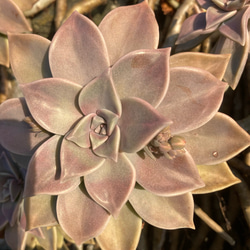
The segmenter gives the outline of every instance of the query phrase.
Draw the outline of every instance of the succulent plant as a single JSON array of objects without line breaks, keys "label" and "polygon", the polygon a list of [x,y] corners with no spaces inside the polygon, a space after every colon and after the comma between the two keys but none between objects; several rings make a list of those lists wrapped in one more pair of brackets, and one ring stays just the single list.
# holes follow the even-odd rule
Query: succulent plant
[{"label": "succulent plant", "polygon": [[250,12],[249,0],[233,0],[235,1],[227,0],[197,0],[198,3],[203,10],[201,13],[194,14],[186,19],[183,24],[178,38],[176,42],[177,46],[176,49],[177,52],[190,49],[196,46],[217,30],[221,35],[217,43],[211,53],[222,54],[226,54],[230,53],[233,55],[230,60],[228,67],[225,73],[224,80],[234,89],[236,88],[246,63],[249,49],[249,34],[248,23]]},{"label": "succulent plant", "polygon": [[[25,181],[24,206],[27,222],[26,229],[58,225],[79,245],[95,236],[103,249],[135,249],[139,239],[143,219],[154,226],[169,229],[184,227],[193,227],[193,200],[191,192],[206,185],[206,175],[201,180],[197,165],[213,165],[223,163],[250,145],[249,135],[227,116],[218,112],[227,84],[221,81],[229,59],[228,55],[215,56],[198,53],[182,53],[170,57],[170,48],[157,49],[159,36],[157,24],[152,11],[146,1],[136,5],[117,8],[109,13],[97,27],[87,18],[75,12],[59,29],[51,41],[33,34],[9,34],[11,65],[24,97],[9,99],[0,106],[0,143],[14,154],[31,156]],[[235,180],[227,182],[227,186],[234,184]],[[215,138],[219,135],[223,138],[218,142]],[[213,187],[203,192],[208,192],[217,187]],[[231,172],[226,166],[224,170]],[[232,138],[228,141],[229,133]]]}]

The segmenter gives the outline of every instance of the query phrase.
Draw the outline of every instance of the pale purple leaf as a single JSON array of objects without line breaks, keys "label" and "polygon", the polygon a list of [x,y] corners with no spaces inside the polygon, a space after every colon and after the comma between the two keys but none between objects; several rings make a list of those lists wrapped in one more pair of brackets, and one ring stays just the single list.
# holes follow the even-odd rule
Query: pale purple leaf
[{"label": "pale purple leaf", "polygon": [[138,151],[145,147],[159,132],[172,123],[170,120],[168,120],[162,116],[149,104],[145,101],[138,98],[123,98],[122,101],[122,116],[119,121],[119,125],[121,132],[121,136],[120,151],[122,152],[133,153]]},{"label": "pale purple leaf", "polygon": [[0,3],[0,13],[1,11],[0,20],[1,25],[0,28],[0,32],[6,34],[9,32],[17,33],[20,32],[31,32],[32,30],[28,22],[22,12],[15,3],[9,0],[1,0]]},{"label": "pale purple leaf", "polygon": [[101,167],[105,160],[106,159],[95,155],[91,149],[89,148],[82,148],[77,145],[74,143],[65,139],[62,142],[60,154],[61,169],[61,176],[62,180],[66,180],[69,178],[76,176],[80,177],[88,174],[94,171],[100,167]]},{"label": "pale purple leaf", "polygon": [[53,226],[58,224],[56,217],[55,204],[56,206],[56,197],[55,197],[48,195],[42,194],[44,195],[39,195],[31,197],[25,198],[24,201],[24,209],[26,217],[26,230],[30,230],[34,228],[42,227],[46,227]]},{"label": "pale purple leaf", "polygon": [[25,11],[31,9],[34,4],[35,3],[39,0],[13,0],[19,8],[23,11]]},{"label": "pale purple leaf", "polygon": [[168,87],[169,81],[169,63],[170,47],[165,49],[151,50],[138,50],[130,53],[120,59],[112,68],[112,75],[114,82],[115,87],[120,98],[133,97],[137,97],[149,102],[152,106],[156,107],[161,101],[164,97],[166,93]]},{"label": "pale purple leaf", "polygon": [[110,59],[110,64],[112,65],[120,58],[130,52],[135,50],[142,49],[155,49],[158,47],[159,37],[159,30],[158,25],[153,12],[148,5],[147,1],[143,1],[142,3],[136,5],[120,7],[115,9],[105,16],[101,23],[100,22],[99,28],[105,40],[107,47]]},{"label": "pale purple leaf", "polygon": [[44,78],[51,77],[51,74],[49,66],[48,55],[48,49],[50,45],[50,41],[40,36],[32,34],[8,34],[9,43],[10,49],[10,63],[16,78],[19,83],[26,83],[30,82]]},{"label": "pale purple leaf", "polygon": [[222,24],[219,29],[220,32],[227,37],[232,40],[238,43],[242,46],[244,46],[246,42],[246,38],[248,35],[248,23],[250,15],[250,8],[249,6],[245,6],[245,7],[238,11],[237,14],[227,21]]},{"label": "pale purple leaf", "polygon": [[134,167],[129,160],[124,154],[119,154],[117,162],[115,162],[111,159],[107,159],[103,165],[98,169],[89,175],[85,176],[84,180],[86,188],[90,196],[99,204],[109,211],[113,216],[117,217],[122,206],[126,203],[131,192],[134,187],[135,183],[135,172]]},{"label": "pale purple leaf", "polygon": [[78,188],[69,193],[59,195],[57,201],[57,212],[58,220],[60,225],[67,235],[68,235],[74,240],[77,245],[79,245],[86,241],[99,235],[103,230],[106,226],[110,218],[110,214],[103,208],[98,204],[90,198],[85,189],[84,185],[80,185]]},{"label": "pale purple leaf", "polygon": [[175,54],[170,57],[170,68],[179,67],[183,67],[188,66],[198,68],[205,70],[209,72],[221,81],[224,75],[229,61],[231,56],[231,55],[228,51],[228,54],[211,54],[199,52],[182,52],[184,53],[179,53]]},{"label": "pale purple leaf", "polygon": [[116,218],[111,217],[109,223],[100,235],[96,237],[97,242],[103,250],[113,249],[126,250],[131,249],[129,250],[136,249],[140,238],[142,227],[142,221],[140,217],[135,213],[129,202],[122,207],[118,217]]},{"label": "pale purple leaf", "polygon": [[25,117],[29,117],[31,115],[28,109],[24,98],[14,98],[8,100],[1,104],[0,109],[0,118],[1,116],[0,125],[0,141],[3,146],[8,150],[14,153],[24,155],[31,155],[36,148],[42,143],[49,138],[50,134],[43,131],[38,133],[34,132],[28,123],[24,121]]},{"label": "pale purple leaf", "polygon": [[219,80],[208,72],[201,69],[190,67],[178,67],[174,68],[171,68],[171,73],[170,77],[171,81],[169,88],[164,100],[157,109],[160,114],[163,115],[173,121],[173,124],[170,126],[172,134],[182,133],[196,128],[204,124],[211,119],[218,110],[221,104],[226,87],[226,83]]},{"label": "pale purple leaf", "polygon": [[67,79],[83,86],[91,80],[101,74],[109,65],[109,61],[107,51],[104,40],[100,32],[93,22],[84,16],[75,11],[65,22],[56,33],[52,41],[49,52],[50,65],[53,77],[57,77]]},{"label": "pale purple leaf", "polygon": [[147,191],[139,186],[137,186],[132,192],[129,200],[135,210],[141,218],[153,226],[160,228],[167,229],[190,228],[194,228],[193,219],[194,206],[192,194],[188,193],[182,195],[170,197],[157,196]]},{"label": "pale purple leaf", "polygon": [[69,131],[72,127],[82,116],[82,115],[77,105],[77,98],[81,88],[80,86],[74,83],[64,79],[54,78],[49,78],[40,80],[30,83],[20,85],[22,91],[24,95],[29,109],[33,117],[40,126],[48,131],[56,134],[63,135]]},{"label": "pale purple leaf", "polygon": [[118,96],[115,89],[114,84],[110,75],[111,74],[110,70],[107,70],[99,77],[90,82],[88,85],[83,88],[79,96],[79,105],[82,111],[85,115],[92,113],[96,113],[97,110],[106,109],[118,115],[122,114],[121,113],[121,104]]},{"label": "pale purple leaf", "polygon": [[35,195],[45,194],[56,195],[60,193],[68,192],[74,189],[79,185],[80,181],[80,177],[71,178],[63,181],[60,179],[61,173],[60,163],[58,162],[61,139],[60,136],[55,135],[41,145],[33,155],[29,164],[25,182],[24,197]]},{"label": "pale purple leaf", "polygon": [[210,121],[201,127],[181,135],[186,141],[186,148],[192,156],[196,164],[201,165],[214,165],[226,161],[230,159],[239,153],[250,145],[250,138],[249,134],[238,125],[233,119],[226,115],[222,113],[217,113]]},{"label": "pale purple leaf", "polygon": [[135,167],[136,171],[136,179],[139,184],[145,189],[157,195],[164,196],[175,196],[183,194],[204,186],[204,184],[199,175],[198,170],[191,156],[188,152],[178,155],[174,159],[169,159],[163,156],[157,157],[156,159],[152,159],[144,153],[144,155],[142,152],[137,154],[126,154],[131,161]]}]

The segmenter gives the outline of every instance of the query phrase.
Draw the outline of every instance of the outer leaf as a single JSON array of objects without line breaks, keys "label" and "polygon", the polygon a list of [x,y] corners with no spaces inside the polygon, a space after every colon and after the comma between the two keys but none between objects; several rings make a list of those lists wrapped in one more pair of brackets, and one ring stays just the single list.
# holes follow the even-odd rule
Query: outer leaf
[{"label": "outer leaf", "polygon": [[119,98],[115,89],[114,84],[110,75],[110,70],[106,70],[100,77],[96,78],[92,81],[85,87],[82,90],[79,96],[79,105],[82,111],[85,115],[92,113],[96,113],[96,111],[102,109],[106,109],[118,115],[121,115],[121,104]]},{"label": "outer leaf", "polygon": [[56,134],[63,135],[69,131],[76,121],[80,119],[82,115],[77,105],[76,105],[78,94],[82,88],[80,86],[72,82],[62,79],[54,78],[45,79],[36,81],[31,83],[24,84],[20,86],[24,95],[26,99],[27,104],[31,113],[33,117],[40,126],[48,131]]},{"label": "outer leaf", "polygon": [[145,154],[140,153],[138,154],[129,154],[128,156],[131,161],[135,167],[136,171],[136,179],[139,184],[145,189],[157,195],[164,196],[175,196],[183,194],[198,188],[205,186],[201,179],[198,172],[197,168],[192,158],[188,152],[182,154],[184,155],[177,156],[173,159],[168,159],[164,156],[157,158],[155,161]]},{"label": "outer leaf", "polygon": [[60,154],[60,161],[62,170],[61,171],[61,176],[62,180],[66,179],[65,180],[75,176],[81,177],[91,173],[100,167],[101,167],[105,160],[105,158],[100,157],[96,156],[90,148],[82,148],[78,146],[74,143],[65,139],[64,139],[62,143]]},{"label": "outer leaf", "polygon": [[146,0],[141,3],[136,5],[117,8],[115,9],[105,16],[99,26],[100,31],[101,31],[106,42],[107,47],[110,59],[110,64],[112,65],[120,58],[130,52],[139,49],[157,49],[159,40],[159,35],[158,26],[153,12],[148,5]]},{"label": "outer leaf", "polygon": [[53,77],[57,77],[67,79],[83,86],[91,80],[102,73],[109,65],[109,61],[106,47],[102,36],[95,24],[86,17],[76,12],[74,12],[65,22],[56,33],[52,41],[49,53],[51,72],[52,70]]},{"label": "outer leaf", "polygon": [[100,234],[106,226],[110,218],[108,212],[91,199],[88,195],[82,183],[79,187],[70,193],[64,194],[58,196],[57,205],[57,214],[60,225],[65,232],[67,234],[79,245],[88,240]]},{"label": "outer leaf", "polygon": [[5,66],[8,67],[9,67],[9,49],[8,40],[6,36],[0,35],[0,64]]},{"label": "outer leaf", "polygon": [[8,34],[9,43],[10,49],[10,59],[12,68],[15,75],[19,83],[26,83],[30,82],[44,78],[51,77],[51,74],[49,66],[48,55],[48,49],[50,45],[50,41],[40,36],[32,34]]},{"label": "outer leaf", "polygon": [[129,195],[134,187],[135,183],[135,172],[134,167],[128,159],[124,154],[119,154],[117,164],[113,160],[107,159],[105,162],[99,169],[92,173],[88,175],[84,178],[86,188],[90,196],[99,204],[109,211],[113,216],[117,217],[121,208],[127,201]]},{"label": "outer leaf", "polygon": [[223,163],[207,166],[209,165],[199,165],[197,166],[201,177],[205,184],[205,187],[200,188],[191,192],[194,194],[200,194],[209,193],[221,190],[238,183],[240,183],[240,180],[234,176],[227,164],[228,163],[224,162]]},{"label": "outer leaf", "polygon": [[138,214],[143,219],[150,224],[157,227],[165,229],[190,228],[194,228],[193,219],[194,204],[193,201],[192,194],[190,193],[178,196],[168,197],[157,196],[149,192],[138,186],[132,192],[129,200],[135,210]]},{"label": "outer leaf", "polygon": [[176,68],[171,68],[171,77],[170,75],[171,82],[167,93],[163,101],[157,109],[160,114],[163,115],[173,121],[171,128],[172,134],[177,134],[194,129],[204,124],[212,118],[219,108],[221,104],[226,86],[225,83],[220,81],[208,72],[197,68],[187,67],[178,67]]},{"label": "outer leaf", "polygon": [[244,46],[239,45],[239,44],[223,36],[221,36],[218,40],[218,41],[215,48],[214,53],[219,54],[224,54],[231,53],[232,55],[229,62],[224,76],[224,80],[230,85],[232,89],[235,89],[237,86],[243,72],[248,57],[249,45],[249,36],[246,36],[246,41]]},{"label": "outer leaf", "polygon": [[53,136],[41,146],[39,148],[32,157],[27,171],[24,194],[24,197],[35,195],[44,194],[56,195],[60,193],[68,192],[74,189],[78,186],[80,182],[80,178],[72,178],[61,182],[60,177],[61,171],[60,166],[58,160],[59,156],[60,144],[61,137],[56,135]]},{"label": "outer leaf", "polygon": [[180,135],[185,138],[186,142],[186,148],[192,156],[196,164],[201,165],[214,165],[228,160],[236,155],[246,148],[250,145],[250,137],[247,132],[240,127],[235,121],[228,116],[221,113],[217,113],[209,122],[199,128]]},{"label": "outer leaf", "polygon": [[151,50],[138,50],[130,53],[120,59],[112,68],[112,76],[114,81],[115,87],[120,98],[133,97],[137,97],[142,99],[148,102],[155,107],[159,104],[164,97],[166,93],[168,87],[169,81],[169,61],[170,47],[165,49]]},{"label": "outer leaf", "polygon": [[144,101],[138,98],[126,98],[122,100],[122,116],[119,121],[119,125],[121,132],[121,138],[120,151],[123,152],[132,153],[136,152],[140,150],[144,147],[164,128],[172,124],[158,113],[151,105]]},{"label": "outer leaf", "polygon": [[115,249],[124,250],[133,250],[137,247],[139,240],[142,228],[142,221],[140,217],[136,215],[133,209],[128,202],[121,210],[118,217],[116,218],[111,217],[109,223],[100,235],[96,237],[97,242],[103,250]]},{"label": "outer leaf", "polygon": [[184,53],[179,53],[175,54],[170,57],[170,66],[171,68],[178,67],[182,67],[189,66],[199,68],[205,70],[209,72],[221,81],[224,75],[229,61],[231,56],[230,54],[211,54],[196,52],[182,52]]},{"label": "outer leaf", "polygon": [[226,36],[230,39],[238,43],[242,46],[244,46],[246,41],[246,37],[248,36],[248,23],[250,15],[250,8],[249,6],[245,6],[245,7],[238,11],[236,15],[220,26],[219,30],[222,34]]},{"label": "outer leaf", "polygon": [[6,32],[28,32],[32,31],[32,30],[25,17],[22,12],[15,3],[10,0],[1,0],[0,3],[0,10],[1,14],[0,19],[1,26],[0,27],[0,32],[6,34],[8,33]]},{"label": "outer leaf", "polygon": [[48,226],[53,226],[58,224],[55,213],[55,197],[48,195],[40,195],[36,196],[30,197],[24,199],[24,209],[26,217],[26,230],[30,230],[34,228]]},{"label": "outer leaf", "polygon": [[36,148],[42,143],[49,138],[49,134],[45,132],[40,132],[38,133],[34,132],[28,123],[24,121],[25,117],[31,116],[26,104],[24,98],[14,98],[8,100],[1,104],[0,109],[0,141],[3,146],[8,150],[14,153],[24,155],[31,155]]}]

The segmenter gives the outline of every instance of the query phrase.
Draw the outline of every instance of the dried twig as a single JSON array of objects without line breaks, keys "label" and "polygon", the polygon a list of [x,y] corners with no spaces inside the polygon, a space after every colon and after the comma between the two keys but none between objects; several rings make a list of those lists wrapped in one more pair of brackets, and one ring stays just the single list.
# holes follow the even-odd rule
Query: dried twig
[{"label": "dried twig", "polygon": [[65,20],[72,14],[75,10],[82,14],[86,14],[90,12],[100,5],[108,3],[107,2],[107,0],[85,0],[87,1],[82,1],[77,3],[66,13]]},{"label": "dried twig", "polygon": [[55,23],[55,27],[57,30],[60,26],[63,20],[67,10],[67,0],[56,0],[56,6]]},{"label": "dried twig", "polygon": [[195,210],[194,210],[196,215],[200,218],[212,229],[216,232],[225,240],[231,245],[235,245],[235,241],[230,235],[225,232],[221,226],[220,226],[205,213],[201,208],[196,205],[195,206]]},{"label": "dried twig", "polygon": [[39,0],[39,1],[35,3],[31,9],[24,12],[24,15],[27,17],[31,17],[35,15],[44,9],[48,7],[51,3],[55,2],[55,0]]}]

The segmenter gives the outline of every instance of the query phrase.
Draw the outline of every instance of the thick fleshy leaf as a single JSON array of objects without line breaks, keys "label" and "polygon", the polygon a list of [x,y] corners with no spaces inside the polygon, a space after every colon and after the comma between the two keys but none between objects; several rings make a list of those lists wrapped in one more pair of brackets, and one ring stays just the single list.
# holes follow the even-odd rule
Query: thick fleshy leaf
[{"label": "thick fleshy leaf", "polygon": [[111,66],[120,58],[130,52],[135,50],[142,49],[157,49],[159,40],[159,35],[158,26],[153,12],[148,5],[147,1],[143,1],[142,3],[136,5],[120,7],[115,9],[105,16],[101,23],[100,22],[99,28],[105,40],[107,47],[110,59]]},{"label": "thick fleshy leaf", "polygon": [[39,132],[33,131],[31,126],[26,122],[24,121],[25,117],[31,116],[26,104],[24,98],[14,98],[8,100],[1,104],[0,109],[0,141],[3,146],[9,151],[17,154],[26,155],[31,155],[36,148],[42,143],[49,138],[50,134],[43,131]]},{"label": "thick fleshy leaf", "polygon": [[198,172],[197,168],[192,158],[188,152],[183,153],[182,155],[178,155],[172,159],[167,159],[166,157],[162,156],[154,160],[144,153],[140,152],[139,154],[127,154],[129,158],[135,167],[136,171],[136,179],[139,184],[145,189],[157,195],[164,196],[177,196],[189,192],[193,190],[205,186],[201,179]]},{"label": "thick fleshy leaf", "polygon": [[9,49],[8,40],[6,36],[0,34],[0,64],[5,66],[8,67],[9,67]]},{"label": "thick fleshy leaf", "polygon": [[26,83],[30,82],[44,78],[51,77],[51,74],[49,66],[48,55],[48,49],[50,45],[50,41],[40,36],[32,34],[8,34],[9,43],[10,49],[10,60],[12,68],[16,78],[19,83]]},{"label": "thick fleshy leaf", "polygon": [[71,192],[66,194],[62,194],[58,196],[57,203],[57,214],[59,223],[63,230],[74,240],[77,245],[79,245],[88,240],[100,234],[106,226],[110,218],[109,213],[103,208],[90,198],[85,189],[83,182],[78,188]]},{"label": "thick fleshy leaf", "polygon": [[90,196],[99,204],[109,211],[113,216],[117,217],[121,208],[127,201],[129,195],[134,187],[135,183],[135,172],[134,167],[128,159],[124,154],[119,154],[117,163],[112,160],[108,159],[105,162],[99,169],[89,175],[85,176],[84,180],[86,188]]},{"label": "thick fleshy leaf", "polygon": [[103,250],[115,249],[124,250],[131,250],[136,249],[138,244],[141,233],[142,227],[142,221],[140,217],[135,213],[133,209],[129,203],[123,206],[120,212],[118,217],[116,218],[111,217],[109,223],[100,235],[96,237],[98,243]]},{"label": "thick fleshy leaf", "polygon": [[39,0],[13,0],[19,8],[23,11],[31,9],[34,4],[35,3]]},{"label": "thick fleshy leaf", "polygon": [[112,68],[112,75],[114,82],[115,87],[118,94],[120,98],[133,97],[137,97],[149,102],[152,106],[156,107],[161,101],[164,97],[166,93],[168,87],[169,81],[169,63],[170,47],[165,49],[151,50],[138,50],[130,53],[120,59]]},{"label": "thick fleshy leaf", "polygon": [[171,73],[170,78],[171,80],[169,88],[164,100],[157,109],[160,114],[163,115],[173,121],[171,128],[171,133],[174,134],[180,133],[194,129],[202,125],[211,119],[220,107],[226,87],[226,84],[218,79],[208,72],[201,69],[189,67],[177,67],[175,68],[171,68]]},{"label": "thick fleshy leaf", "polygon": [[34,228],[40,227],[44,227],[56,225],[58,224],[56,217],[55,207],[56,205],[56,197],[48,195],[39,195],[37,196],[29,197],[24,199],[24,209],[26,217],[26,230],[30,230]]},{"label": "thick fleshy leaf", "polygon": [[132,192],[129,200],[135,210],[141,218],[153,226],[165,229],[190,228],[194,228],[193,219],[194,205],[192,195],[191,193],[184,194],[179,196],[167,197],[157,196],[145,190],[138,185]]},{"label": "thick fleshy leaf", "polygon": [[205,9],[206,9],[212,5],[213,6],[215,6],[215,4],[213,4],[212,0],[196,0],[201,7]]},{"label": "thick fleshy leaf", "polygon": [[54,78],[50,78],[46,79],[40,80],[34,82],[20,85],[21,88],[30,111],[33,117],[40,126],[48,131],[56,134],[63,135],[69,131],[73,126],[82,116],[82,115],[77,105],[77,98],[81,88],[80,86],[74,83],[64,79]]},{"label": "thick fleshy leaf", "polygon": [[31,27],[30,26],[22,12],[15,3],[9,0],[1,0],[0,3],[0,10],[1,14],[0,19],[1,26],[0,27],[0,32],[6,34],[8,33],[6,32],[28,32],[32,31]]},{"label": "thick fleshy leaf", "polygon": [[102,73],[109,65],[109,61],[107,51],[104,40],[100,32],[93,22],[86,17],[76,12],[74,12],[65,22],[56,33],[52,41],[49,52],[50,64],[51,70],[54,77],[64,78],[83,86],[91,80]]},{"label": "thick fleshy leaf", "polygon": [[248,23],[250,16],[250,8],[249,6],[245,6],[245,7],[238,11],[236,15],[224,23],[220,26],[219,30],[222,34],[226,36],[232,40],[238,43],[242,46],[244,46],[246,41],[246,36],[248,36]]},{"label": "thick fleshy leaf", "polygon": [[176,42],[178,51],[184,50],[188,50],[194,47],[200,43],[211,33],[217,29],[218,25],[216,25],[208,29],[205,29],[206,25],[206,14],[204,11],[203,13],[199,13],[191,16],[184,21],[182,25],[181,32],[180,30],[179,36]]},{"label": "thick fleshy leaf", "polygon": [[217,55],[212,54],[196,52],[184,52],[182,53],[175,54],[170,57],[170,68],[179,67],[183,67],[187,66],[199,68],[205,70],[209,72],[221,81],[225,73],[231,54],[215,54]]},{"label": "thick fleshy leaf", "polygon": [[218,40],[218,41],[215,47],[214,53],[219,54],[224,54],[231,53],[232,55],[229,62],[224,76],[223,79],[230,85],[232,89],[235,89],[237,86],[243,72],[248,57],[249,47],[249,36],[246,36],[246,41],[244,47],[228,38],[221,36]]},{"label": "thick fleshy leaf", "polygon": [[240,183],[240,180],[234,176],[226,162],[225,162],[214,165],[199,165],[197,166],[201,177],[205,184],[205,187],[200,188],[191,192],[194,194],[202,194],[214,192],[224,189],[235,184]]},{"label": "thick fleshy leaf", "polygon": [[110,70],[107,70],[99,77],[95,79],[82,89],[82,90],[79,96],[79,105],[82,111],[85,115],[92,113],[96,113],[97,110],[105,109],[109,110],[118,115],[122,114],[121,113],[121,104],[119,98],[117,94],[110,74],[111,74]]},{"label": "thick fleshy leaf", "polygon": [[118,126],[116,126],[113,132],[104,143],[103,143],[98,147],[93,150],[95,154],[99,155],[98,156],[107,158],[111,159],[116,162],[117,162],[119,150],[120,142],[120,130]]},{"label": "thick fleshy leaf", "polygon": [[75,143],[79,146],[85,148],[90,148],[91,144],[90,143],[89,134],[91,130],[91,124],[93,119],[96,115],[92,113],[91,113],[81,119],[71,131],[66,135],[66,139],[71,141]]},{"label": "thick fleshy leaf", "polygon": [[61,178],[63,179],[67,179],[76,176],[83,176],[88,174],[94,171],[98,168],[101,167],[105,160],[105,158],[100,157],[96,156],[90,148],[82,148],[78,146],[74,143],[65,139],[64,139],[61,146],[60,156],[61,168],[62,168],[61,173]]},{"label": "thick fleshy leaf", "polygon": [[74,189],[78,186],[80,182],[80,178],[76,177],[75,178],[71,178],[62,182],[60,178],[61,173],[60,164],[58,161],[61,141],[61,137],[56,135],[55,135],[48,140],[39,147],[32,157],[28,167],[25,182],[24,197],[43,194],[57,195],[58,194],[68,192]]},{"label": "thick fleshy leaf", "polygon": [[206,29],[208,29],[216,25],[218,25],[230,18],[234,16],[237,12],[237,10],[231,11],[227,11],[229,12],[219,9],[216,7],[211,6],[211,7],[208,8],[206,14]]},{"label": "thick fleshy leaf", "polygon": [[138,151],[145,147],[158,133],[166,127],[170,125],[172,122],[166,119],[159,114],[151,105],[144,101],[138,98],[126,98],[122,100],[122,116],[119,121],[119,125],[121,132],[121,138],[120,151],[122,152],[133,153]]},{"label": "thick fleshy leaf", "polygon": [[244,130],[232,119],[228,116],[222,113],[217,113],[209,122],[199,128],[186,133],[180,135],[185,138],[186,142],[186,148],[192,156],[196,164],[201,165],[214,165],[228,160],[236,155],[242,151],[250,145],[250,137],[248,133]]}]

